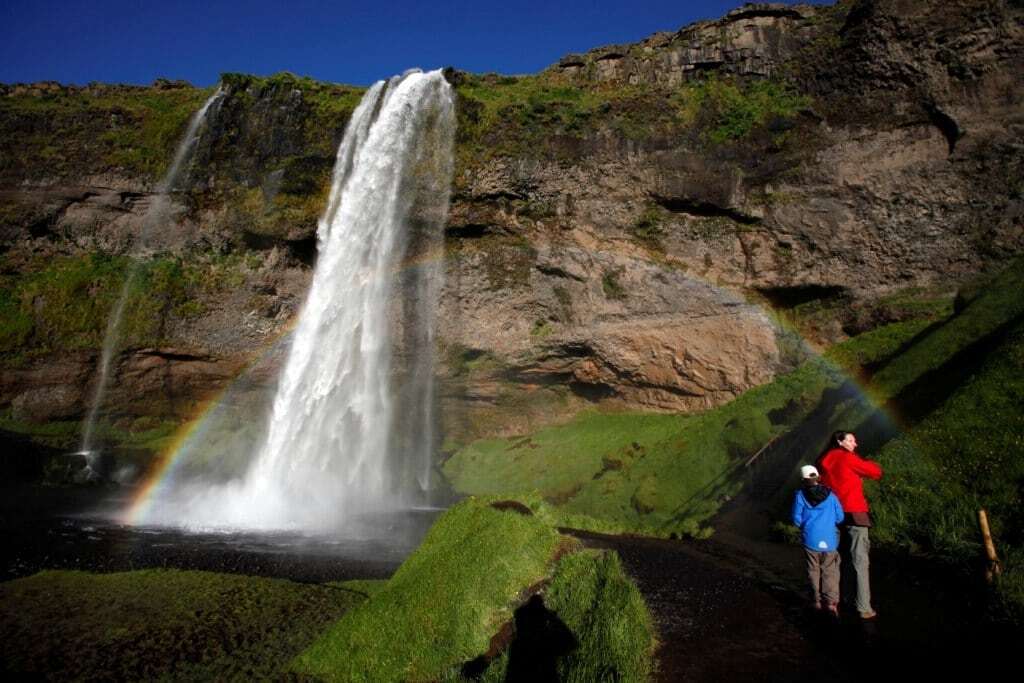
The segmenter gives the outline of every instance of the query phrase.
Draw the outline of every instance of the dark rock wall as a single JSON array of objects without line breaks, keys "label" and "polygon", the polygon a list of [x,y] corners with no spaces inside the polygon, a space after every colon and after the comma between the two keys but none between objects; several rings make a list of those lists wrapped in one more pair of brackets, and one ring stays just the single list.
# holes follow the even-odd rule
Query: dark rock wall
[{"label": "dark rock wall", "polygon": [[[1022,249],[1021,86],[1024,11],[1017,3],[996,1],[902,2],[894,0],[821,6],[747,5],[721,18],[625,45],[571,55],[527,81],[448,73],[459,93],[460,123],[475,125],[473,136],[460,130],[453,199],[446,235],[446,275],[439,330],[445,401],[469,433],[507,428],[494,413],[517,412],[539,422],[593,399],[658,410],[694,410],[716,405],[768,380],[797,360],[768,310],[818,302],[836,312],[812,331],[818,342],[835,341],[867,324],[874,302],[910,288],[945,288],[1005,262]],[[121,398],[181,396],[216,388],[280,337],[299,308],[315,256],[315,220],[325,200],[334,151],[361,91],[284,75],[265,80],[231,74],[174,201],[162,250],[214,272],[226,258],[231,275],[209,290],[194,289],[204,311],[191,317],[170,312],[161,345],[126,349],[120,362]],[[20,105],[0,105],[7,155],[18,156],[0,165],[0,241],[8,287],[43,260],[95,251],[129,253],[159,173],[118,148],[99,154],[87,144],[146,114],[115,102],[88,120],[86,140],[69,133],[68,153],[43,120]],[[80,364],[55,379],[52,357],[22,358],[5,374],[0,405],[40,419],[80,415],[95,348],[61,360]],[[577,100],[541,101],[531,94],[491,115],[478,90],[505,85],[568,91]],[[190,90],[168,82],[136,91],[91,85],[101,102]],[[69,89],[41,84],[3,87],[0,102],[61,97]],[[557,409],[535,397],[554,389],[561,392]],[[171,365],[158,383],[149,365]],[[209,94],[195,93],[190,112]]]}]

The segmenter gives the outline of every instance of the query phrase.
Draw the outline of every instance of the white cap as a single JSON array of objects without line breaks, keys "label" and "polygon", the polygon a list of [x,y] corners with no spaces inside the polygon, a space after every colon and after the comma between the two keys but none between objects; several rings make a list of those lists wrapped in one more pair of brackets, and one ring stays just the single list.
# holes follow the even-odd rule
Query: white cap
[{"label": "white cap", "polygon": [[817,468],[812,465],[805,465],[801,467],[801,475],[803,479],[812,478],[818,478],[819,474]]}]

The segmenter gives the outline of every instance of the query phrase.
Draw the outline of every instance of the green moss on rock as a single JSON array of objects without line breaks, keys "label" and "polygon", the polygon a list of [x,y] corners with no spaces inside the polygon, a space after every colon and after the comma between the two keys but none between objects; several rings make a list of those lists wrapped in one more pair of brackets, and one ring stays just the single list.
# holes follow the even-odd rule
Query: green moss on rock
[{"label": "green moss on rock", "polygon": [[50,178],[111,171],[155,180],[162,176],[191,117],[213,90],[188,87],[169,88],[95,85],[84,88],[67,87],[38,90],[27,86],[0,99],[0,175],[22,178]]}]

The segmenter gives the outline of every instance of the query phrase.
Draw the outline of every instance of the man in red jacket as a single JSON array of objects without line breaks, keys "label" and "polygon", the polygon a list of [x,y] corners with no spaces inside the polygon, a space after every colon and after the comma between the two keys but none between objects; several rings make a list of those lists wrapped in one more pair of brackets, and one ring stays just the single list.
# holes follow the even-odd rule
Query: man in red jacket
[{"label": "man in red jacket", "polygon": [[844,566],[852,567],[856,582],[856,606],[861,618],[866,620],[875,618],[876,614],[871,605],[869,574],[869,553],[870,545],[868,531],[871,525],[869,507],[863,492],[863,477],[878,480],[882,475],[882,470],[878,464],[868,460],[856,453],[857,442],[854,434],[846,431],[837,431],[832,435],[828,450],[817,460],[821,483],[831,488],[838,498],[845,513],[843,524],[843,542],[841,551],[845,550]]}]

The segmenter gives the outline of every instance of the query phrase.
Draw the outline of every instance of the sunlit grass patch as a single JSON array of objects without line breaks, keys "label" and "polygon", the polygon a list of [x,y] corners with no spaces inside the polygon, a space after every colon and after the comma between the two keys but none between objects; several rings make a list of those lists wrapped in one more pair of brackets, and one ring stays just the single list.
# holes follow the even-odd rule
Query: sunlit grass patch
[{"label": "sunlit grass patch", "polygon": [[[295,672],[329,680],[356,681],[464,680],[474,669],[480,680],[503,680],[515,670],[532,670],[539,640],[556,637],[561,641],[557,648],[540,647],[553,659],[549,664],[566,681],[618,680],[644,681],[650,672],[654,642],[650,616],[639,592],[623,571],[614,552],[580,551],[578,542],[555,532],[550,508],[533,496],[506,502],[492,497],[465,500],[436,521],[424,542],[386,584],[369,584],[370,599],[345,616],[293,662]],[[359,591],[361,583],[345,582],[346,587]]]},{"label": "sunlit grass patch", "polygon": [[[2,148],[6,153],[0,155],[0,170],[32,162],[41,157],[47,162],[46,171],[53,175],[75,172],[87,167],[96,172],[108,169],[117,169],[155,179],[161,176],[170,162],[174,149],[190,118],[210,95],[213,90],[189,87],[166,88],[100,85],[86,89],[63,89],[41,94],[29,93],[2,98],[0,102],[0,124],[29,129],[28,122],[49,133],[45,135],[8,135]],[[59,138],[63,143],[53,149],[53,140]]]},{"label": "sunlit grass patch", "polygon": [[723,407],[697,415],[583,412],[569,422],[517,438],[479,440],[458,451],[443,467],[446,475],[457,490],[468,493],[508,494],[535,490],[554,506],[564,525],[600,531],[636,531],[661,535],[702,533],[700,524],[743,485],[734,468],[808,413],[826,388],[837,385],[842,379],[827,363],[814,362],[772,383],[750,391]]},{"label": "sunlit grass patch", "polygon": [[879,371],[873,378],[873,386],[876,396],[882,400],[895,396],[924,374],[942,367],[958,353],[975,343],[979,342],[1024,314],[1024,297],[1020,294],[1024,289],[1024,259],[1019,259],[993,279],[969,304],[963,311],[924,337]]},{"label": "sunlit grass patch", "polygon": [[982,556],[981,541],[977,526],[977,510],[987,509],[994,536],[1011,560],[1001,583],[1015,619],[1024,622],[1024,569],[1016,559],[1024,546],[1024,503],[1021,486],[1024,475],[1024,323],[1019,323],[1003,343],[991,352],[976,373],[908,433],[887,445],[878,456],[887,474],[882,481],[869,487],[877,520],[877,539],[911,550],[930,553],[966,567]]},{"label": "sunlit grass patch", "polygon": [[553,528],[536,516],[496,510],[480,500],[467,500],[454,507],[434,524],[424,541],[388,582],[366,603],[340,620],[294,661],[295,671],[333,680],[362,681],[432,680],[487,651],[490,639],[523,599],[522,592],[550,575],[554,565],[556,549],[565,542]]}]

